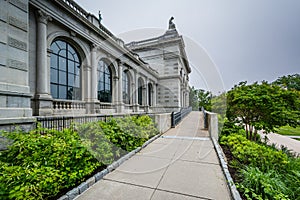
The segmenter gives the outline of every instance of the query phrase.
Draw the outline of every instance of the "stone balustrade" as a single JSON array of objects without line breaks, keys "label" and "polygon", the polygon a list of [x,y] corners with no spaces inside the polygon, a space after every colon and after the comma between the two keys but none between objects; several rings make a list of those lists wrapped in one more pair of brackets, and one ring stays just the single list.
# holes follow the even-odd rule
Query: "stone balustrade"
[{"label": "stone balustrade", "polygon": [[115,109],[115,106],[111,103],[106,103],[100,102],[100,109]]},{"label": "stone balustrade", "polygon": [[81,101],[65,100],[54,100],[53,103],[53,108],[56,110],[73,110],[86,109],[85,102]]},{"label": "stone balustrade", "polygon": [[87,19],[89,15],[89,13],[87,12],[75,2],[72,0],[61,0],[65,3],[71,8],[78,13],[78,14]]}]

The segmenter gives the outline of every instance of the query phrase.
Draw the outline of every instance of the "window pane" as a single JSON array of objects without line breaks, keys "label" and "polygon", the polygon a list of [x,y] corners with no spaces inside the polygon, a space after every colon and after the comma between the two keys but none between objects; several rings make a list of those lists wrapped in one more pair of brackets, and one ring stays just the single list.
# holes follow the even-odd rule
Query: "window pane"
[{"label": "window pane", "polygon": [[58,56],[57,55],[51,54],[50,65],[51,68],[58,68],[58,62],[57,64]]},{"label": "window pane", "polygon": [[67,99],[67,93],[66,88],[68,87],[59,85],[58,87],[59,91],[59,98],[62,99]]},{"label": "window pane", "polygon": [[80,74],[80,66],[76,66],[75,69],[75,74],[78,75]]},{"label": "window pane", "polygon": [[53,83],[58,83],[58,73],[56,72],[59,72],[55,69],[50,68],[52,69],[50,70],[51,72],[50,82]]},{"label": "window pane", "polygon": [[60,71],[59,72],[59,84],[67,85],[65,84],[67,84],[67,80],[65,79],[67,79],[66,74],[66,72]]},{"label": "window pane", "polygon": [[50,49],[51,47],[52,53],[58,54],[59,50],[60,50],[55,41],[53,44],[52,42]]},{"label": "window pane", "polygon": [[73,89],[73,94],[72,98],[75,100],[80,100],[81,99],[80,90],[79,88],[75,87]]},{"label": "window pane", "polygon": [[65,71],[66,71],[66,59],[61,57],[59,57],[59,69]]},{"label": "window pane", "polygon": [[68,63],[68,72],[71,73],[75,73],[75,63],[74,62],[69,60]]},{"label": "window pane", "polygon": [[68,50],[72,55],[77,53],[75,51],[74,48],[69,45],[68,46]]},{"label": "window pane", "polygon": [[74,88],[72,87],[68,87],[67,95],[67,99],[75,99],[73,98],[74,96]]},{"label": "window pane", "polygon": [[75,78],[73,74],[68,74],[68,85],[70,86],[74,86]]},{"label": "window pane", "polygon": [[54,42],[57,44],[60,49],[66,49],[66,42],[58,40],[59,41]]},{"label": "window pane", "polygon": [[61,56],[65,58],[68,56],[66,56],[67,52],[66,49],[61,50],[59,52],[59,56]]},{"label": "window pane", "polygon": [[79,88],[80,86],[80,77],[79,76],[75,76],[74,85],[74,86]]},{"label": "window pane", "polygon": [[57,99],[58,97],[57,85],[51,84],[51,94],[53,98]]},{"label": "window pane", "polygon": [[72,55],[68,50],[67,54],[67,58],[70,60],[74,61],[73,53]]},{"label": "window pane", "polygon": [[80,62],[78,57],[77,54],[73,54],[75,60],[78,64]]}]

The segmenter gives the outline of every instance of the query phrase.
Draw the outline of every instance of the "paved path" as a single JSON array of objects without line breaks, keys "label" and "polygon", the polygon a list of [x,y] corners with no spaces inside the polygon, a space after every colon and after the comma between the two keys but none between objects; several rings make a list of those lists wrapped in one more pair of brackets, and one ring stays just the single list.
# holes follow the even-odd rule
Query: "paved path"
[{"label": "paved path", "polygon": [[[272,144],[272,143],[276,144],[276,147],[280,149],[282,145],[286,147],[292,151],[300,155],[300,141],[293,139],[287,136],[282,135],[274,133],[269,133],[268,135],[267,133],[268,140],[268,144]],[[260,133],[263,139],[265,136],[265,134],[264,134],[260,132]]]},{"label": "paved path", "polygon": [[151,200],[169,200],[217,199],[224,200],[231,199],[230,193],[215,150],[207,132],[202,130],[203,126],[202,116],[200,112],[192,112],[175,128],[168,131],[161,137],[150,144],[140,152],[126,161],[114,171],[107,175],[81,195],[75,199],[80,200],[94,200],[98,199],[109,200],[123,199],[134,200]]}]

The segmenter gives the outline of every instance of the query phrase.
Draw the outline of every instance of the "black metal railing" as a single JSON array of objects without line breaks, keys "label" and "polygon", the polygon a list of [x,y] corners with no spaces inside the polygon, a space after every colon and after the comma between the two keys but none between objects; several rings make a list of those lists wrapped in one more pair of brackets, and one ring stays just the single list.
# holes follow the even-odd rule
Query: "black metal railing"
[{"label": "black metal railing", "polygon": [[82,124],[95,121],[105,121],[105,122],[110,118],[115,117],[136,116],[146,115],[143,113],[132,113],[130,114],[121,114],[101,115],[94,115],[74,116],[40,116],[36,117],[36,128],[40,127],[43,128],[59,130],[62,130],[66,128],[70,128],[72,125],[77,124]]},{"label": "black metal railing", "polygon": [[189,108],[183,108],[178,112],[172,112],[171,117],[171,127],[174,128],[175,128],[177,124],[179,124],[182,119],[192,111],[192,107],[187,107]]}]

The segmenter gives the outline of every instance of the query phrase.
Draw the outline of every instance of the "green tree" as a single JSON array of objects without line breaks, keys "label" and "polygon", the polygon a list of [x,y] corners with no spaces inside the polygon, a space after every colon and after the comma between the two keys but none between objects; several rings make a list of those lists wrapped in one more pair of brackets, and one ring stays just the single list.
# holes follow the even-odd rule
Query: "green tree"
[{"label": "green tree", "polygon": [[212,107],[212,102],[211,104],[212,97],[212,93],[210,91],[206,91],[202,89],[199,89],[198,92],[198,102],[199,108],[200,108],[204,107],[203,108],[208,111],[211,111]]},{"label": "green tree", "polygon": [[287,88],[289,90],[295,90],[300,91],[300,75],[298,74],[292,74],[294,75],[290,75],[279,77],[275,82],[274,80],[273,84],[278,85],[282,87]]},{"label": "green tree", "polygon": [[198,109],[202,107],[206,110],[211,111],[212,105],[211,103],[212,95],[210,91],[206,91],[202,89],[195,89],[194,86],[193,86],[190,91],[190,105],[191,105],[193,110],[200,110]]},{"label": "green tree", "polygon": [[255,83],[248,86],[246,82],[242,82],[227,93],[227,118],[231,121],[238,122],[245,126],[247,139],[256,140],[257,130],[263,130],[267,132],[274,131],[275,128],[285,125],[295,126],[299,125],[300,111],[299,92],[290,90],[283,89],[282,87],[275,85],[271,85],[266,82],[262,82],[261,84]]}]

